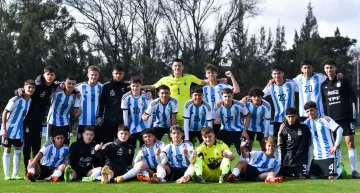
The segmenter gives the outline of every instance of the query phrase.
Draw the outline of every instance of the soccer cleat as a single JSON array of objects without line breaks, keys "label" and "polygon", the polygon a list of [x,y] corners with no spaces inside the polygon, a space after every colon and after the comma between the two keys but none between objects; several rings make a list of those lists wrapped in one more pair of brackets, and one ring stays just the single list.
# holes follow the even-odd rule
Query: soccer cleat
[{"label": "soccer cleat", "polygon": [[36,182],[36,179],[34,174],[30,172],[29,171],[26,175],[26,178],[32,182]]},{"label": "soccer cleat", "polygon": [[139,173],[138,175],[137,173],[137,179],[140,181],[144,182],[148,182],[149,181],[149,177]]},{"label": "soccer cleat", "polygon": [[96,180],[94,176],[89,176],[91,177],[83,177],[82,180],[84,182],[92,182]]},{"label": "soccer cleat", "polygon": [[57,182],[58,181],[58,177],[56,176],[48,176],[48,177],[44,179],[44,181],[49,182]]},{"label": "soccer cleat", "polygon": [[71,181],[70,176],[71,178],[72,168],[70,165],[67,165],[65,169],[64,176],[65,183],[66,182],[70,182]]},{"label": "soccer cleat", "polygon": [[181,184],[186,183],[190,180],[190,176],[183,176],[177,180],[176,181],[177,184]]},{"label": "soccer cleat", "polygon": [[10,174],[5,174],[4,180],[11,180],[11,178]]},{"label": "soccer cleat", "polygon": [[228,178],[231,183],[235,183],[236,181],[236,176],[235,175],[231,173],[232,174],[229,174]]},{"label": "soccer cleat", "polygon": [[114,181],[118,183],[120,183],[124,181],[125,180],[123,176],[119,176],[115,178]]},{"label": "soccer cleat", "polygon": [[339,167],[343,168],[342,169],[340,178],[345,179],[347,178],[347,172],[343,163],[339,163],[338,166]]},{"label": "soccer cleat", "polygon": [[219,178],[219,182],[220,184],[225,182],[227,179],[227,175],[225,174],[221,174]]},{"label": "soccer cleat", "polygon": [[280,183],[284,180],[283,179],[282,177],[269,177],[271,178],[267,178],[265,179],[265,183]]},{"label": "soccer cleat", "polygon": [[150,177],[148,181],[148,183],[166,183],[166,180],[163,179],[159,177]]},{"label": "soccer cleat", "polygon": [[360,175],[357,171],[353,171],[352,174],[352,178],[359,179],[360,179]]},{"label": "soccer cleat", "polygon": [[201,175],[196,175],[195,173],[192,177],[191,175],[192,180],[195,182],[201,183],[205,183],[205,181]]},{"label": "soccer cleat", "polygon": [[101,174],[101,184],[106,184],[108,181],[109,168],[108,166],[104,166],[102,169]]},{"label": "soccer cleat", "polygon": [[14,175],[12,175],[11,178],[13,180],[22,180],[23,179],[20,175],[16,174]]}]

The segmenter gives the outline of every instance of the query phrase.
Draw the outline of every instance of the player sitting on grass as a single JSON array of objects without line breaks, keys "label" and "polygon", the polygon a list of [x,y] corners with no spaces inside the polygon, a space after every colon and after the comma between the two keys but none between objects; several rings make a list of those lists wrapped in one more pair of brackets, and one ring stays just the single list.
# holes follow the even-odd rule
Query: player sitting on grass
[{"label": "player sitting on grass", "polygon": [[79,180],[84,179],[83,181],[92,181],[96,178],[91,178],[86,176],[91,176],[92,172],[93,165],[97,165],[97,159],[95,155],[95,145],[96,145],[93,141],[95,134],[95,130],[92,126],[88,126],[83,129],[82,136],[82,141],[77,141],[71,144],[69,152],[69,157],[68,162],[64,174],[64,178],[65,182],[69,182],[75,179]]},{"label": "player sitting on grass", "polygon": [[[22,179],[18,174],[19,169],[20,165],[21,153],[21,149],[23,141],[23,122],[28,112],[31,102],[31,96],[35,90],[35,82],[32,80],[27,80],[24,84],[24,95],[19,97],[18,96],[12,97],[9,101],[2,114],[2,123],[1,128],[2,142],[4,147],[3,160],[5,180],[9,180],[12,179],[17,180]],[[10,160],[11,148],[13,145],[15,150],[13,158],[13,172],[10,178]]]},{"label": "player sitting on grass", "polygon": [[100,179],[102,184],[105,184],[115,177],[120,176],[126,173],[128,169],[132,164],[132,160],[134,156],[134,147],[127,143],[130,135],[129,128],[123,124],[118,127],[118,134],[117,132],[118,138],[114,142],[110,142],[103,145],[102,143],[95,146],[96,156],[101,157],[106,156],[105,166],[103,168],[99,168],[93,169],[92,177],[98,180]]},{"label": "player sitting on grass", "polygon": [[265,183],[281,183],[283,179],[280,177],[276,177],[278,170],[279,172],[280,165],[278,161],[274,156],[274,154],[276,147],[276,137],[269,136],[265,142],[265,151],[253,151],[249,152],[246,147],[248,142],[249,141],[245,141],[241,142],[240,148],[242,156],[246,160],[240,160],[233,170],[229,177],[230,182],[235,183],[237,178],[243,181],[261,181],[265,180]]},{"label": "player sitting on grass", "polygon": [[[29,160],[28,165],[28,169],[27,167],[28,172],[26,176],[30,181],[35,183],[36,179],[42,180],[49,182],[57,182],[62,175],[64,171],[66,166],[64,162],[67,158],[69,150],[69,147],[64,144],[66,134],[61,130],[55,130],[53,133],[53,141],[46,142],[42,147],[39,152],[34,159]],[[41,158],[41,164],[38,163]],[[39,176],[36,178],[35,175]]]},{"label": "player sitting on grass", "polygon": [[159,183],[166,182],[165,177],[171,172],[168,166],[161,163],[165,156],[163,155],[161,158],[161,153],[164,149],[165,145],[162,141],[157,140],[154,133],[155,131],[152,129],[145,129],[142,133],[144,144],[139,151],[137,155],[134,160],[135,166],[134,164],[134,168],[138,172],[133,174],[137,174],[137,178],[141,181],[147,181],[151,183]]},{"label": "player sitting on grass", "polygon": [[230,170],[230,166],[231,162],[234,158],[234,154],[230,150],[228,146],[222,141],[215,138],[214,130],[210,127],[206,127],[201,130],[202,137],[204,141],[201,145],[194,150],[190,158],[190,163],[194,164],[195,169],[195,173],[192,177],[195,182],[204,183],[207,181],[219,181],[219,183],[223,183],[225,181]]}]

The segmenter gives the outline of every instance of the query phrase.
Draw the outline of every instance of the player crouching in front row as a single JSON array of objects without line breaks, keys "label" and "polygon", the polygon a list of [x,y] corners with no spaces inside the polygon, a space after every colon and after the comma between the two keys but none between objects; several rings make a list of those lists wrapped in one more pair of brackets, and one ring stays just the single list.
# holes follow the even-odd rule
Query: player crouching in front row
[{"label": "player crouching in front row", "polygon": [[240,148],[242,156],[246,160],[240,160],[239,162],[232,171],[232,174],[229,175],[229,179],[232,183],[236,182],[236,178],[240,177],[240,180],[247,181],[254,181],[265,180],[265,183],[281,183],[283,179],[280,177],[275,177],[278,171],[279,171],[280,165],[277,159],[275,159],[274,154],[276,147],[276,138],[269,136],[265,143],[265,152],[261,151],[255,151],[249,152],[246,147],[247,141],[241,142]]}]

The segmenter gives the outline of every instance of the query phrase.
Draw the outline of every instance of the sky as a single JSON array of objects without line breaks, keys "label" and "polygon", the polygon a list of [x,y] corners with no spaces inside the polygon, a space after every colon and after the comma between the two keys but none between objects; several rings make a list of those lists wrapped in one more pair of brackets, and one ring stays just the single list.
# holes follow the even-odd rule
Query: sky
[{"label": "sky", "polygon": [[[267,29],[271,28],[273,36],[275,35],[278,22],[285,27],[287,47],[290,47],[293,43],[293,41],[295,30],[300,31],[302,25],[305,21],[305,18],[307,11],[308,0],[262,0],[260,6],[262,13],[254,18],[247,19],[245,24],[248,25],[249,32],[258,34],[262,25]],[[339,28],[341,35],[350,38],[360,40],[360,0],[312,0],[313,11],[318,23],[318,30],[321,37],[333,36],[337,26]],[[360,42],[356,44],[359,46]]]}]

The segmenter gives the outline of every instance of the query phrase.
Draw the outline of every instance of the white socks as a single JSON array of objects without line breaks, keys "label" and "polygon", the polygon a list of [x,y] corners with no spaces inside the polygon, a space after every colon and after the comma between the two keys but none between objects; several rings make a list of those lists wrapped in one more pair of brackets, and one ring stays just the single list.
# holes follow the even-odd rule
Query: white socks
[{"label": "white socks", "polygon": [[159,177],[163,179],[166,177],[166,173],[165,168],[161,167],[157,167],[157,177]]},{"label": "white socks", "polygon": [[335,162],[337,168],[338,164],[342,162],[342,158],[341,151],[339,148],[337,151],[336,149],[335,155],[336,159]]},{"label": "white socks", "polygon": [[232,174],[234,174],[237,178],[240,174],[240,170],[239,169],[235,167],[234,169],[233,167]]},{"label": "white socks", "polygon": [[135,177],[141,170],[141,168],[136,166],[134,167],[126,173],[123,175],[124,179],[125,180]]},{"label": "white socks", "polygon": [[21,150],[16,150],[14,151],[13,164],[13,175],[19,174],[18,173],[20,165],[21,154]]},{"label": "white socks", "polygon": [[34,168],[30,168],[29,170],[28,168],[28,172],[34,174],[35,174],[35,169]]},{"label": "white socks", "polygon": [[353,171],[357,171],[357,156],[356,149],[351,149],[353,150],[348,150],[348,154],[351,165],[352,172]]},{"label": "white socks", "polygon": [[97,169],[99,170],[93,171],[94,172],[90,175],[92,176],[96,179],[100,178],[98,179],[100,179],[101,173],[101,169]]},{"label": "white socks", "polygon": [[10,153],[4,152],[3,155],[3,164],[4,174],[7,175],[5,174],[10,174]]},{"label": "white socks", "polygon": [[189,166],[187,170],[185,171],[184,176],[190,176],[194,175],[195,171],[195,168],[193,166]]},{"label": "white socks", "polygon": [[147,171],[143,170],[145,171],[142,171],[139,173],[147,177],[150,177],[150,175]]},{"label": "white socks", "polygon": [[63,173],[59,170],[55,170],[51,176],[53,176],[60,177],[62,174]]}]

